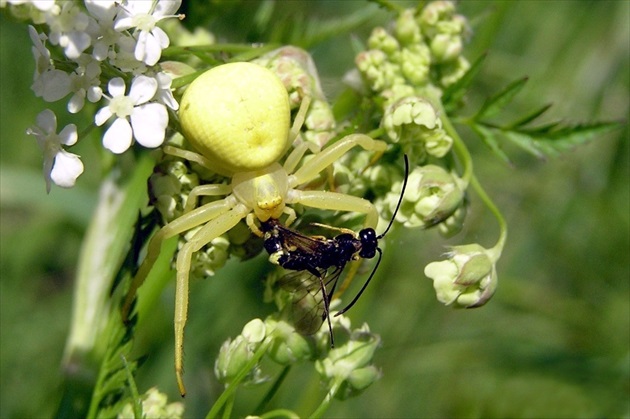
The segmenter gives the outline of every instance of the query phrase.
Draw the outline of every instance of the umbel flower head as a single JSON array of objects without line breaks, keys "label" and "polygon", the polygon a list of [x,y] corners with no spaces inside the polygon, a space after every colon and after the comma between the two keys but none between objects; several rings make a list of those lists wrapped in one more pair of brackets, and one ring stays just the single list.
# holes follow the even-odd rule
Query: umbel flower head
[{"label": "umbel flower head", "polygon": [[77,133],[77,129],[74,124],[70,124],[63,128],[59,134],[56,133],[57,125],[57,120],[55,115],[51,110],[46,109],[37,116],[37,124],[26,130],[26,134],[35,136],[39,145],[43,152],[44,156],[43,172],[46,183],[47,192],[50,192],[51,186],[51,181],[57,185],[66,188],[74,186],[76,180],[83,172],[84,168],[83,164],[78,156],[63,149],[62,145],[70,146],[76,143],[78,137]]},{"label": "umbel flower head", "polygon": [[116,154],[122,153],[128,149],[132,142],[132,136],[143,146],[151,148],[160,146],[164,140],[166,127],[168,123],[168,116],[165,105],[158,103],[148,103],[156,94],[159,84],[157,79],[141,75],[134,78],[128,95],[125,95],[126,88],[124,80],[118,76],[108,82],[108,92],[110,93],[109,104],[98,111],[95,116],[95,121],[98,126],[102,125],[113,116],[117,117],[103,137],[103,146]]},{"label": "umbel flower head", "polygon": [[426,276],[432,279],[438,300],[447,305],[453,304],[458,307],[471,308],[482,306],[491,298],[497,288],[497,277],[495,265],[496,261],[496,255],[492,249],[488,250],[477,244],[468,244],[470,245],[454,246],[447,254],[447,260],[431,263],[426,266],[424,272]]}]

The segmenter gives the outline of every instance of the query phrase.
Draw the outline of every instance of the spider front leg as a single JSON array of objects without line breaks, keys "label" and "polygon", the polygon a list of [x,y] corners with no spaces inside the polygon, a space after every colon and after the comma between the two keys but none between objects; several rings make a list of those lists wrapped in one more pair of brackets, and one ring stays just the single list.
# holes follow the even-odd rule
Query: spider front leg
[{"label": "spider front leg", "polygon": [[183,380],[183,348],[184,330],[187,319],[188,302],[189,294],[189,273],[191,266],[192,255],[217,237],[228,231],[232,228],[250,212],[244,204],[239,204],[231,210],[210,221],[199,230],[182,248],[178,253],[176,265],[177,269],[176,292],[174,320],[175,344],[175,363],[176,377],[180,394],[184,397],[186,392]]},{"label": "spider front leg", "polygon": [[145,280],[159,256],[163,242],[168,239],[183,232],[203,224],[215,218],[228,211],[236,205],[235,199],[231,196],[222,200],[209,203],[198,208],[172,221],[160,229],[151,239],[147,248],[147,254],[131,283],[123,305],[121,314],[123,321],[127,322],[132,303],[138,289]]},{"label": "spider front leg", "polygon": [[375,228],[378,221],[378,212],[372,203],[364,199],[344,194],[324,191],[302,191],[293,189],[297,186],[307,183],[317,177],[319,173],[339,159],[355,146],[359,146],[366,150],[383,153],[387,146],[385,142],[373,139],[365,134],[353,134],[345,137],[315,155],[289,178],[290,191],[288,203],[297,203],[316,208],[333,210],[357,212],[366,214],[365,227]]}]

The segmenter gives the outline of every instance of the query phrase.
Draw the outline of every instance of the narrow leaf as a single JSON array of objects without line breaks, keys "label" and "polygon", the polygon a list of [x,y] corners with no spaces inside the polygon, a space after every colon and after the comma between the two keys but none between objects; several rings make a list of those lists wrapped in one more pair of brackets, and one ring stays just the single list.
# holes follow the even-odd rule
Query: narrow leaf
[{"label": "narrow leaf", "polygon": [[443,94],[442,101],[447,112],[451,112],[457,108],[461,100],[466,93],[472,81],[479,71],[488,54],[482,54],[477,59],[463,76],[455,83],[447,88]]},{"label": "narrow leaf", "polygon": [[511,129],[521,127],[532,122],[543,114],[553,105],[547,104],[536,110],[526,115],[507,125],[506,128]]},{"label": "narrow leaf", "polygon": [[603,134],[609,132],[622,126],[624,124],[617,122],[594,122],[596,123],[580,124],[572,126],[567,126],[550,132],[544,137],[536,140],[538,147],[544,152],[549,155],[556,155],[561,152],[569,150],[586,143]]},{"label": "narrow leaf", "polygon": [[470,126],[475,132],[497,157],[506,162],[507,164],[512,165],[511,161],[507,155],[500,147],[494,130],[475,123]]},{"label": "narrow leaf", "polygon": [[485,118],[489,118],[497,114],[506,106],[511,102],[514,97],[525,85],[528,79],[527,77],[514,81],[507,85],[503,90],[488,98],[486,100],[473,119],[481,120]]},{"label": "narrow leaf", "polygon": [[525,151],[531,154],[540,159],[545,159],[545,153],[541,150],[540,146],[531,136],[527,135],[514,131],[510,131],[508,132],[504,132],[505,137],[519,147]]}]

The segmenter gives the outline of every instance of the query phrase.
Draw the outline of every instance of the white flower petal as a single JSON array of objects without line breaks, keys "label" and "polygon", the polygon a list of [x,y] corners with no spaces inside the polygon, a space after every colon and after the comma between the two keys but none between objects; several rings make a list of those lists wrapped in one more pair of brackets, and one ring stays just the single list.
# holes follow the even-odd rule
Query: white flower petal
[{"label": "white flower petal", "polygon": [[37,115],[36,120],[36,125],[41,128],[44,133],[49,134],[55,134],[56,132],[57,123],[56,116],[53,111],[49,109],[45,109]]},{"label": "white flower petal", "polygon": [[148,31],[140,31],[134,51],[134,57],[139,61],[144,61],[146,50],[146,46],[149,35]]},{"label": "white flower petal", "polygon": [[53,102],[61,99],[70,93],[71,85],[71,79],[68,74],[60,70],[52,69],[54,70],[47,71],[41,74],[35,81],[31,87],[38,97],[42,97],[46,102]]},{"label": "white flower petal", "polygon": [[77,113],[84,107],[85,99],[85,92],[82,88],[74,94],[68,103],[67,108],[69,112],[73,114]]},{"label": "white flower petal", "polygon": [[129,96],[133,101],[135,105],[143,104],[150,100],[155,94],[157,90],[158,85],[157,81],[153,78],[141,75],[134,78],[131,85]]},{"label": "white flower petal", "polygon": [[80,159],[77,155],[61,150],[60,150],[55,157],[53,166],[49,176],[55,184],[61,187],[68,188],[73,187],[77,178],[84,172],[84,166]]},{"label": "white flower petal", "polygon": [[102,95],[102,89],[97,86],[93,86],[87,89],[87,97],[89,101],[93,103],[97,102],[101,99]]},{"label": "white flower petal", "polygon": [[129,10],[132,15],[150,14],[153,7],[153,2],[139,1],[134,1],[132,2],[128,2],[125,7]]},{"label": "white flower petal", "polygon": [[156,103],[149,103],[135,108],[131,118],[131,122],[133,129],[135,139],[142,145],[149,148],[154,148],[159,146],[163,143],[165,135],[165,131],[168,124],[168,114],[164,105]]},{"label": "white flower petal", "polygon": [[120,96],[125,94],[125,90],[126,88],[125,83],[123,79],[119,77],[118,77],[111,79],[108,84],[108,91],[112,97]]},{"label": "white flower petal", "polygon": [[82,52],[86,50],[90,46],[91,42],[91,38],[88,34],[84,32],[75,31],[67,34],[68,43],[64,49],[64,52],[67,57],[73,60],[79,58]]},{"label": "white flower petal", "polygon": [[78,136],[77,132],[77,128],[75,124],[66,125],[58,135],[61,143],[62,144],[69,146],[73,145],[77,142]]},{"label": "white flower petal", "polygon": [[175,14],[179,8],[181,4],[181,0],[159,0],[153,12],[153,16],[158,17],[166,16]]},{"label": "white flower petal", "polygon": [[110,119],[113,114],[109,106],[105,106],[98,111],[97,112],[95,116],[95,123],[98,127],[99,126],[103,125],[108,119]]},{"label": "white flower petal", "polygon": [[101,40],[102,41],[96,41],[93,47],[92,54],[92,55],[95,59],[99,61],[103,61],[107,58],[109,50],[109,46],[110,46],[108,43]]},{"label": "white flower petal", "polygon": [[126,13],[121,17],[117,18],[113,26],[116,31],[123,31],[129,29],[133,26],[133,18],[127,14]]},{"label": "white flower petal", "polygon": [[161,28],[157,27],[155,27],[151,32],[152,34],[156,39],[159,43],[161,49],[167,48],[169,45],[170,41],[168,36]]},{"label": "white flower petal", "polygon": [[111,22],[115,16],[118,10],[118,0],[85,0],[84,3],[86,8],[90,14],[98,20],[101,21]]},{"label": "white flower petal", "polygon": [[132,139],[132,129],[126,118],[117,118],[104,134],[103,141],[104,147],[116,154],[120,154],[126,151],[130,147]]}]

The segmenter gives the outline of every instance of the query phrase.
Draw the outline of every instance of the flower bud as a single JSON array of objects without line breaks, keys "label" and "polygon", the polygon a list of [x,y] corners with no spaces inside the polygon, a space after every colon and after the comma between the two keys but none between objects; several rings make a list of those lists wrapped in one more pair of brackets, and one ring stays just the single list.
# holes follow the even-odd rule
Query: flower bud
[{"label": "flower bud", "polygon": [[[223,343],[215,363],[215,375],[219,381],[227,385],[238,376],[241,371],[252,358],[256,350],[264,339],[266,334],[266,328],[264,323],[259,319],[252,319],[243,329],[242,334],[238,336],[233,340],[229,339]],[[256,366],[250,373],[249,381],[254,382],[260,381],[259,371]]]},{"label": "flower bud", "polygon": [[380,342],[380,337],[370,332],[366,323],[361,328],[353,330],[348,341],[344,344],[331,349],[326,358],[317,361],[315,366],[322,379],[329,381],[339,379],[348,380],[352,373],[356,370],[366,367],[372,360],[374,353]]},{"label": "flower bud", "polygon": [[437,63],[447,62],[456,59],[461,53],[463,49],[463,43],[461,37],[459,36],[448,34],[438,34],[432,39],[430,46],[431,53]]},{"label": "flower bud", "polygon": [[371,90],[378,92],[391,87],[396,84],[403,84],[404,82],[399,66],[389,61],[387,56],[382,50],[369,50],[358,54],[355,60],[357,67],[363,76]]},{"label": "flower bud", "polygon": [[[145,394],[141,396],[142,400],[142,406],[143,418],[151,419],[166,418],[180,418],[183,416],[184,406],[182,402],[175,402],[168,404],[168,402],[166,394],[160,393],[156,387],[151,387]],[[134,418],[133,406],[128,402],[117,416],[120,419]]]},{"label": "flower bud", "polygon": [[[408,177],[408,185],[399,210],[396,219],[407,227],[430,227],[439,223],[448,218],[460,205],[464,197],[464,193],[460,187],[459,180],[441,167],[434,165],[428,165],[415,168]],[[397,204],[402,182],[398,182],[392,189],[392,192],[385,197],[389,203],[390,209],[393,212]]]},{"label": "flower bud", "polygon": [[[230,254],[230,243],[224,234],[214,239],[193,255],[191,265],[191,277],[196,278],[205,278],[209,276],[213,276],[215,272],[224,266]],[[200,226],[185,233],[184,238],[179,240],[178,247],[178,251],[181,250],[182,246],[196,234],[202,228]]]},{"label": "flower bud", "polygon": [[336,394],[335,397],[340,400],[344,400],[359,395],[364,390],[379,379],[382,375],[379,369],[372,365],[352,371],[345,382],[341,385],[339,390]]},{"label": "flower bud", "polygon": [[428,82],[431,62],[431,56],[429,48],[424,44],[415,44],[403,49],[400,53],[397,61],[401,68],[402,73],[407,80],[413,85],[419,86]]},{"label": "flower bud", "polygon": [[399,42],[404,46],[409,45],[418,44],[422,41],[422,37],[419,26],[415,18],[415,9],[406,9],[399,15],[394,28],[394,33]]},{"label": "flower bud", "polygon": [[442,124],[437,113],[431,104],[425,99],[415,96],[410,96],[402,99],[386,108],[383,120],[383,125],[388,135],[393,141],[402,143],[404,147],[415,151],[420,146],[419,154],[424,154],[423,151],[430,155],[440,158],[450,151],[453,141],[442,128]]},{"label": "flower bud", "polygon": [[467,206],[465,200],[455,211],[451,216],[447,218],[442,222],[438,224],[438,230],[441,235],[446,238],[450,238],[457,234],[462,230],[464,222],[466,217],[467,211]]},{"label": "flower bud", "polygon": [[463,56],[459,56],[457,59],[439,66],[439,83],[444,87],[448,87],[453,84],[460,80],[466,73],[470,69],[470,64],[468,60]]},{"label": "flower bud", "polygon": [[289,365],[313,358],[313,347],[308,338],[296,332],[295,328],[284,320],[277,321],[269,316],[265,321],[267,328],[274,331],[270,334],[272,341],[266,354],[274,361],[281,365]]},{"label": "flower bud", "polygon": [[382,50],[385,54],[390,55],[399,50],[400,47],[397,40],[391,35],[382,27],[377,27],[373,29],[373,30],[368,40],[368,45],[370,49],[375,50]]},{"label": "flower bud", "polygon": [[497,284],[497,278],[494,258],[492,252],[477,244],[452,247],[449,253],[447,253],[448,259],[444,261],[430,263],[424,268],[425,275],[433,280],[438,300],[446,305],[453,304],[457,307],[473,308],[484,305],[495,292]]}]

